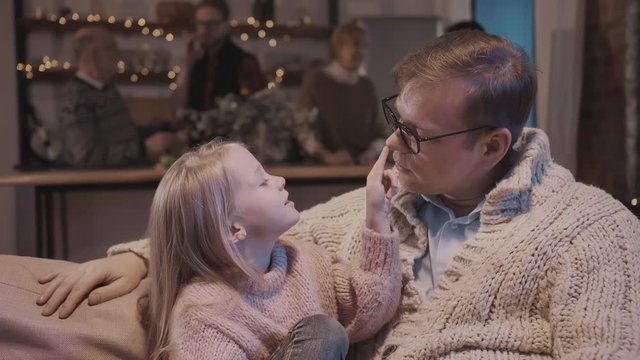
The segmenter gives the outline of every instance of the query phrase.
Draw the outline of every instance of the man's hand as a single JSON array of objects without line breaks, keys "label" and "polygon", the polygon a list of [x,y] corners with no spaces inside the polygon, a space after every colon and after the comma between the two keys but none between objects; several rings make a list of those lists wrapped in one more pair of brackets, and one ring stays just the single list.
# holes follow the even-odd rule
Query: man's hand
[{"label": "man's hand", "polygon": [[388,219],[388,215],[391,205],[390,200],[398,192],[398,183],[397,178],[392,170],[385,170],[384,167],[390,150],[385,146],[379,156],[369,173],[367,178],[366,193],[366,226],[370,229],[382,234],[388,234],[392,232]]},{"label": "man's hand", "polygon": [[59,318],[63,319],[69,317],[84,298],[88,296],[88,305],[96,305],[126,294],[136,288],[147,272],[146,265],[142,258],[133,253],[125,253],[94,260],[80,264],[69,270],[59,273],[49,273],[38,280],[41,284],[50,283],[38,298],[36,304],[43,306],[42,316],[50,316],[60,307]]},{"label": "man's hand", "polygon": [[149,160],[153,162],[157,162],[160,157],[165,153],[169,151],[174,147],[176,142],[178,141],[177,137],[174,133],[163,131],[152,134],[144,140],[145,149]]}]

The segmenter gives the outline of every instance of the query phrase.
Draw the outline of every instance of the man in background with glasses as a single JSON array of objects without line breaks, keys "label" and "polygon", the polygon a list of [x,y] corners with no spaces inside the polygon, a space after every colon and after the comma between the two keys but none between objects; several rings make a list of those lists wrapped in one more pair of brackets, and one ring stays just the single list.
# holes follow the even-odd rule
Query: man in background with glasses
[{"label": "man in background with glasses", "polygon": [[[392,197],[390,223],[401,239],[402,299],[396,318],[370,341],[352,346],[349,354],[355,358],[426,359],[639,359],[640,351],[640,221],[620,203],[601,190],[575,182],[569,171],[552,162],[547,135],[537,129],[523,129],[536,92],[535,70],[524,52],[502,38],[477,31],[454,31],[427,43],[425,48],[402,59],[393,70],[400,94],[383,100],[383,110],[394,132],[385,142],[393,153],[395,167],[385,172],[388,197]],[[46,293],[57,287],[48,310],[57,308],[72,288],[77,290],[65,302],[67,314],[95,286],[94,298],[109,299],[134,289],[144,274],[144,262],[131,252],[147,258],[148,240],[112,247],[113,258],[95,260],[57,278],[79,279],[58,287],[55,282]],[[314,241],[343,258],[357,262],[356,252],[365,224],[365,189],[357,189],[301,213],[301,221],[284,236],[291,241]],[[92,280],[110,278],[109,284]]]},{"label": "man in background with glasses", "polygon": [[231,93],[244,98],[265,87],[264,79],[258,63],[255,57],[234,44],[229,35],[229,23],[230,11],[226,0],[204,0],[196,5],[194,17],[195,23],[195,35],[188,44],[186,63],[177,81],[178,86],[174,95],[177,107],[201,111],[205,111],[215,107],[215,99]]}]

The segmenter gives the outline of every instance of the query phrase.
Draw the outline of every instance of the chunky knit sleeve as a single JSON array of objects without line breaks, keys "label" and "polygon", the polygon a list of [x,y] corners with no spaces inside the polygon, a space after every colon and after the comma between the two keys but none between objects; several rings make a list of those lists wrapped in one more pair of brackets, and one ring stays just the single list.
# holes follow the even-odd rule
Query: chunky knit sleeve
[{"label": "chunky knit sleeve", "polygon": [[401,284],[401,279],[399,255],[399,241],[396,234],[388,235],[383,235],[365,228],[362,234],[363,238],[360,255],[354,266],[350,264],[336,260],[333,265],[334,285],[336,296],[339,321],[345,326],[351,342],[357,342],[371,337],[386,323],[394,316],[400,300]]},{"label": "chunky knit sleeve", "polygon": [[607,216],[592,224],[579,233],[551,270],[553,279],[550,308],[550,316],[553,338],[553,357],[560,359],[640,359],[640,221],[627,211]]},{"label": "chunky knit sleeve", "polygon": [[237,360],[248,360],[247,356],[240,346],[213,327],[204,325],[194,329],[188,329],[189,336],[182,338],[182,341],[175,345],[177,353],[171,358],[177,360],[197,360],[214,359]]},{"label": "chunky knit sleeve", "polygon": [[114,245],[110,247],[107,251],[108,256],[111,256],[127,252],[132,252],[144,259],[147,265],[150,257],[149,238],[142,239]]}]

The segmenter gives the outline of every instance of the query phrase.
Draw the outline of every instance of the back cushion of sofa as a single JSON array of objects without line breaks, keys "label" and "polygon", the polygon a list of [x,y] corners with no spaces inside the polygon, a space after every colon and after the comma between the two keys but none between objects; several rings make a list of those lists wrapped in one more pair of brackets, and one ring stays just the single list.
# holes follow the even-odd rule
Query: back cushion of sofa
[{"label": "back cushion of sofa", "polygon": [[88,306],[86,298],[68,319],[62,320],[58,318],[57,313],[49,317],[40,315],[42,308],[34,303],[45,286],[38,283],[39,277],[52,271],[60,271],[74,265],[64,261],[4,255],[0,255],[0,359],[144,359],[146,354],[145,333],[138,320],[137,301],[146,291],[148,284],[146,278],[138,288],[128,295],[94,306]]}]

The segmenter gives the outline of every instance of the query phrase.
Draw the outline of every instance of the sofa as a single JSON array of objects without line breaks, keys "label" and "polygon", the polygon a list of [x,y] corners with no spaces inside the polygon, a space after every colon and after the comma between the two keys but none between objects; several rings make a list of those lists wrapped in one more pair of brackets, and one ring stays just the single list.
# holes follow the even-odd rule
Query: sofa
[{"label": "sofa", "polygon": [[0,255],[0,360],[35,359],[144,359],[146,350],[145,332],[139,322],[137,301],[148,287],[148,280],[144,279],[140,286],[128,295],[94,306],[88,306],[86,298],[69,318],[62,320],[57,317],[57,313],[49,317],[41,316],[41,306],[36,305],[36,299],[45,287],[36,281],[39,277],[52,271],[61,271],[74,264],[65,261],[6,255]]}]

